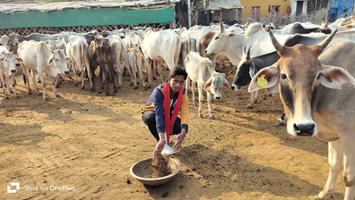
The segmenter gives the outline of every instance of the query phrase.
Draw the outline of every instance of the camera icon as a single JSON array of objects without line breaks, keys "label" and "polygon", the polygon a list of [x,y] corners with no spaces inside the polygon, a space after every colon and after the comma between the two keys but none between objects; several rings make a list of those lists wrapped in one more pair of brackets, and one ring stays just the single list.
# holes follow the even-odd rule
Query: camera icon
[{"label": "camera icon", "polygon": [[9,182],[9,184],[7,186],[7,193],[16,193],[20,188],[20,183],[18,182]]}]

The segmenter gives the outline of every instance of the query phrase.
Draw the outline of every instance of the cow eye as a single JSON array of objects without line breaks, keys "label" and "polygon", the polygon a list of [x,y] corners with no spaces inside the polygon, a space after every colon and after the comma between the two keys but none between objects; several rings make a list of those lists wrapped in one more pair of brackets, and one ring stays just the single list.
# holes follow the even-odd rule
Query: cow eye
[{"label": "cow eye", "polygon": [[287,75],[285,74],[281,74],[281,79],[283,80],[287,79]]},{"label": "cow eye", "polygon": [[56,59],[54,60],[58,62],[59,60],[60,59]]},{"label": "cow eye", "polygon": [[219,37],[216,37],[215,40],[219,39]]}]

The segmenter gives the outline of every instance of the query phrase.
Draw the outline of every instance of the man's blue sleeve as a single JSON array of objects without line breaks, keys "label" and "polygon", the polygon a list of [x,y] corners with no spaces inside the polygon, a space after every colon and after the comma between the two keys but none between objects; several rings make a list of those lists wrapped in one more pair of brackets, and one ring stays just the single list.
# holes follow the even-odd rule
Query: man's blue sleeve
[{"label": "man's blue sleeve", "polygon": [[165,132],[165,125],[164,112],[163,101],[164,97],[160,89],[156,88],[153,92],[153,102],[155,106],[155,110],[156,128],[158,133]]}]

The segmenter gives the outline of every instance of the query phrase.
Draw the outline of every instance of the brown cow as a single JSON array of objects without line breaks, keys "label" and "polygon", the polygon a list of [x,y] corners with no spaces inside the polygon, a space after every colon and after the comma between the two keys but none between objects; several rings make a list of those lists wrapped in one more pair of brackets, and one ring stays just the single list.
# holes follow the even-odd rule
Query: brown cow
[{"label": "brown cow", "polygon": [[283,46],[275,39],[274,35],[270,32],[271,39],[274,46],[281,58],[272,66],[260,70],[253,78],[249,86],[249,93],[262,88],[269,88],[278,87],[283,106],[288,119],[287,122],[287,132],[292,135],[297,136],[314,136],[320,139],[328,142],[328,159],[330,167],[328,179],[323,189],[318,195],[319,198],[323,198],[330,192],[334,190],[335,183],[337,175],[343,164],[344,172],[345,194],[344,200],[354,200],[355,196],[355,147],[354,143],[355,139],[355,79],[351,74],[355,75],[355,43],[343,41],[338,41],[330,46],[322,53],[335,35],[335,31],[318,45],[307,46],[300,44],[290,47]]}]

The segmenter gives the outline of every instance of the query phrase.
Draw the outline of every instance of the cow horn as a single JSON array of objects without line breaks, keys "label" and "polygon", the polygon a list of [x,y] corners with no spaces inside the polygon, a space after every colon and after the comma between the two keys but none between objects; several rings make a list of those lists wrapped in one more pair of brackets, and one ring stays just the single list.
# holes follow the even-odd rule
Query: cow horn
[{"label": "cow horn", "polygon": [[247,51],[246,58],[246,60],[250,60],[250,53],[251,47],[250,45]]},{"label": "cow horn", "polygon": [[220,31],[221,33],[224,32],[224,26],[222,21],[220,21]]},{"label": "cow horn", "polygon": [[277,40],[271,30],[267,31],[269,32],[270,37],[272,41],[272,43],[274,47],[277,51],[277,52],[281,53],[284,48]]},{"label": "cow horn", "polygon": [[335,31],[332,32],[334,33],[332,33],[326,38],[318,44],[320,47],[320,52],[322,52],[328,45],[332,40],[335,35],[337,31],[336,29]]}]

